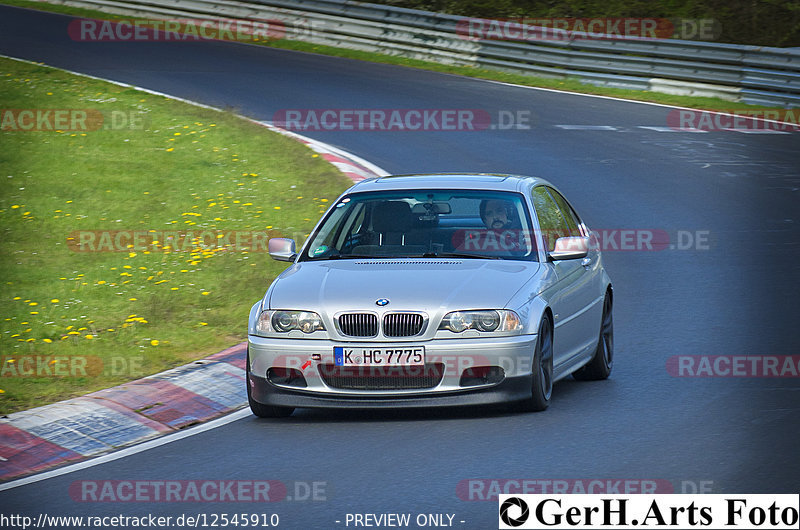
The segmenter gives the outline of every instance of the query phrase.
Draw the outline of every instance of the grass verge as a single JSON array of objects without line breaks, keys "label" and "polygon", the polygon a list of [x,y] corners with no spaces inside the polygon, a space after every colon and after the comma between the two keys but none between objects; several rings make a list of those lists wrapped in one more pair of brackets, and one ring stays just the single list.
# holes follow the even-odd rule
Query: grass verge
[{"label": "grass verge", "polygon": [[[654,92],[602,87],[583,83],[579,80],[572,78],[561,80],[466,66],[455,66],[389,55],[314,44],[295,40],[281,39],[247,40],[253,44],[285,49],[408,67],[533,87],[546,88],[564,91],[598,95],[698,109],[725,111],[733,110],[764,109],[760,106],[723,100],[718,98],[699,97],[663,94]],[[27,0],[0,0],[0,4],[10,5],[61,13],[79,17],[115,20],[145,20],[137,17],[113,14],[87,9]]]},{"label": "grass verge", "polygon": [[[348,180],[304,145],[228,113],[206,109],[43,66],[0,58],[0,98],[3,102],[3,124],[0,139],[0,225],[4,239],[0,255],[0,414],[53,402],[171,368],[244,340],[249,309],[284,265],[269,259],[264,246],[267,237],[285,234],[303,240],[328,203],[350,184]],[[38,130],[20,129],[33,123]]]}]

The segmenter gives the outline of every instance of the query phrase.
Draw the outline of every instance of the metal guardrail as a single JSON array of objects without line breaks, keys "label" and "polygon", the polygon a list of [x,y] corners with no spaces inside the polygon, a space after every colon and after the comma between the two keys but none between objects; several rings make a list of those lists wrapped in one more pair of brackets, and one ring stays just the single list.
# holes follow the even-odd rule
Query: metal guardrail
[{"label": "metal guardrail", "polygon": [[380,53],[456,65],[465,65],[556,78],[577,78],[589,84],[678,94],[708,96],[760,105],[791,107],[800,106],[800,50],[669,39],[631,38],[594,38],[584,33],[570,33],[569,38],[531,41],[471,40],[458,32],[465,17],[342,0],[46,0],[51,2],[128,15],[156,18],[228,18],[252,21],[279,20],[284,24],[287,38],[318,44]]}]

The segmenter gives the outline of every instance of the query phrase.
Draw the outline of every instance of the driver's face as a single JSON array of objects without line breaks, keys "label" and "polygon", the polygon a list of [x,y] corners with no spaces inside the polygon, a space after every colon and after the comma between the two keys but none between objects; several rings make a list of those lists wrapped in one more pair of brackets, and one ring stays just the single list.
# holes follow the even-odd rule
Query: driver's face
[{"label": "driver's face", "polygon": [[487,227],[493,229],[500,229],[506,227],[509,223],[507,211],[508,206],[504,201],[496,200],[491,200],[486,203],[483,220]]}]

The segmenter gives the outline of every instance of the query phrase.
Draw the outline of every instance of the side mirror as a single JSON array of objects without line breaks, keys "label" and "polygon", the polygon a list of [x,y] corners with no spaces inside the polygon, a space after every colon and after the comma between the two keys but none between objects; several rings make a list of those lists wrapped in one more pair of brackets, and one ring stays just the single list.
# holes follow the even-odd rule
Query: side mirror
[{"label": "side mirror", "polygon": [[589,238],[580,236],[573,236],[558,238],[555,243],[555,247],[553,251],[549,252],[550,259],[555,260],[565,260],[578,259],[586,257],[588,253],[589,243]]},{"label": "side mirror", "polygon": [[269,255],[274,259],[278,261],[286,261],[291,262],[297,257],[295,242],[293,239],[283,238],[271,238],[268,243],[268,247]]}]

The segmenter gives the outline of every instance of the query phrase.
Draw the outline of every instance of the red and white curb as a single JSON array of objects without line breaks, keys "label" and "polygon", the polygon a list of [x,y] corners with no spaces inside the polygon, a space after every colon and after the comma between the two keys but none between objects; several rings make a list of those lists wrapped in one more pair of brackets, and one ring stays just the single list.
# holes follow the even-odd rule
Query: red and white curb
[{"label": "red and white curb", "polygon": [[204,359],[135,381],[61,402],[11,414],[0,420],[0,480],[8,480],[65,463],[99,455],[213,419],[246,406],[245,365],[246,344],[242,343]]},{"label": "red and white curb", "polygon": [[[246,343],[241,343],[204,359],[135,381],[61,402],[11,414],[0,420],[0,481],[6,481],[67,463],[93,457],[205,422],[247,406],[245,374]],[[369,162],[335,147],[280,128],[271,124],[243,117],[276,132],[291,137],[305,144],[355,182],[389,174]],[[219,109],[174,96],[64,69],[72,74],[107,82],[209,109]],[[38,65],[42,64],[11,57],[6,57]]]}]

